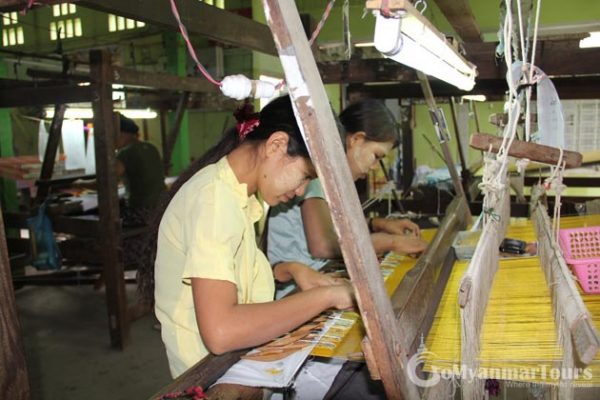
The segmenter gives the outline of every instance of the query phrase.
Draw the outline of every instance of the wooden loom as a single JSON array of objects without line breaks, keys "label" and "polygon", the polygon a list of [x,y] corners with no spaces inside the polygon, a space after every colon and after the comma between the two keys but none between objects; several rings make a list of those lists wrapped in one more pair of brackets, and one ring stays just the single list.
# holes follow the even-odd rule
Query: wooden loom
[{"label": "wooden loom", "polygon": [[[349,217],[362,214],[345,163],[341,146],[333,137],[321,132],[335,132],[335,127],[315,63],[302,31],[299,18],[291,0],[274,1],[264,0],[264,7],[286,75],[288,86],[329,204],[348,270],[356,289],[358,303],[366,331],[363,349],[372,376],[382,379],[388,398],[442,398],[448,395],[450,387],[447,381],[423,392],[407,378],[405,367],[408,359],[416,350],[419,337],[427,333],[451,270],[453,255],[448,251],[456,232],[464,226],[469,214],[464,199],[459,196],[450,206],[442,225],[427,250],[412,269],[408,272],[392,296],[392,301],[388,301],[364,222]],[[460,293],[463,346],[471,349],[462,356],[470,367],[476,368],[479,351],[479,338],[489,292],[498,264],[497,247],[505,232],[508,219],[508,193],[504,193],[494,206],[498,208],[500,219],[487,224],[473,262],[462,282]],[[159,394],[195,385],[208,386],[240,357],[241,351],[221,357],[207,357]],[[465,398],[475,398],[483,389],[483,382],[476,379],[464,386]]]}]

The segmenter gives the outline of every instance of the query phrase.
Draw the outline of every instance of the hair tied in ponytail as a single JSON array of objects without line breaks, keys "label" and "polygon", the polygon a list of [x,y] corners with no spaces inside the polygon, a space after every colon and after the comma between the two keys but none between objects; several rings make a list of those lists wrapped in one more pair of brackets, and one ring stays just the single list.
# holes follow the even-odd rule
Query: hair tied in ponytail
[{"label": "hair tied in ponytail", "polygon": [[233,113],[237,121],[236,127],[239,137],[240,141],[243,141],[249,133],[251,133],[254,129],[260,125],[259,114],[254,112],[254,108],[252,104],[247,102]]}]

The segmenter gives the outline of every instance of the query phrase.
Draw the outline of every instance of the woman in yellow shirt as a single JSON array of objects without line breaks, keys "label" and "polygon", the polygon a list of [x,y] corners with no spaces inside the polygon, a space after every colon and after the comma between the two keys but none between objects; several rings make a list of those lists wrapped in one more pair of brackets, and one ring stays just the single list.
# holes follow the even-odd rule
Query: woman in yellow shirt
[{"label": "woman in yellow shirt", "polygon": [[[159,319],[172,375],[177,377],[209,353],[221,354],[232,350],[257,346],[291,330],[329,308],[345,309],[353,306],[352,288],[347,282],[321,274],[300,263],[280,263],[273,270],[265,256],[257,247],[253,225],[262,216],[262,208],[254,194],[259,193],[266,203],[272,206],[302,194],[315,172],[299,129],[296,123],[290,100],[287,96],[273,101],[258,114],[246,117],[214,147],[184,172],[171,190],[171,197],[161,219],[157,241],[157,252],[154,271],[156,315]],[[297,294],[274,302],[274,278],[282,282],[294,280],[302,290]]]}]

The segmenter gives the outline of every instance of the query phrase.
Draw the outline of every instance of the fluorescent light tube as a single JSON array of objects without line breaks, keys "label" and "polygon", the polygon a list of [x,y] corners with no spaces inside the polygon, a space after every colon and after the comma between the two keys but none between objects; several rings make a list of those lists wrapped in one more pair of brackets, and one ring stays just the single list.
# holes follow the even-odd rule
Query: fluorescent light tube
[{"label": "fluorescent light tube", "polygon": [[444,36],[440,33],[407,2],[405,11],[400,13],[400,17],[385,17],[376,10],[375,46],[383,55],[405,65],[447,82],[465,91],[469,91],[474,87],[476,72],[475,67],[467,61],[453,48],[447,42]]},{"label": "fluorescent light tube", "polygon": [[[157,117],[157,112],[153,110],[149,109],[115,109],[114,111],[118,112],[129,118],[134,119],[153,119]],[[92,108],[66,108],[64,119],[93,119],[94,116]],[[54,114],[54,108],[46,108],[46,118],[53,118]]]}]

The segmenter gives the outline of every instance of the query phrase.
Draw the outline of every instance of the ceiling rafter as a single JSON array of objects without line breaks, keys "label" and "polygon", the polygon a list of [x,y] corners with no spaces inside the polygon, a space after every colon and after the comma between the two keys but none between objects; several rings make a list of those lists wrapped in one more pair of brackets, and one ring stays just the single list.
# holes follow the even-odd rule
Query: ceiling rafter
[{"label": "ceiling rafter", "polygon": [[[268,26],[237,14],[211,6],[199,1],[187,1],[177,0],[182,21],[186,26],[190,34],[197,34],[218,42],[249,49],[272,55],[277,55],[274,42]],[[36,0],[35,5],[44,4],[46,5],[69,2],[99,11],[126,17],[171,30],[178,31],[178,26],[173,15],[168,1],[119,0]],[[0,0],[0,12],[5,11],[21,10],[27,7],[28,0]]]},{"label": "ceiling rafter", "polygon": [[462,40],[465,42],[482,42],[481,31],[479,26],[475,19],[468,0],[434,0],[448,21]]}]

